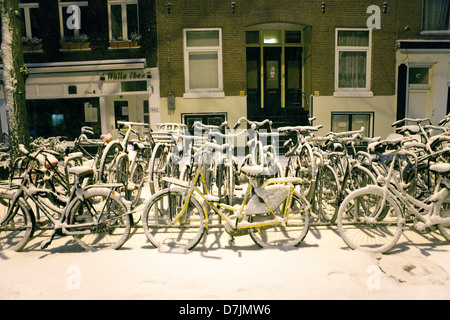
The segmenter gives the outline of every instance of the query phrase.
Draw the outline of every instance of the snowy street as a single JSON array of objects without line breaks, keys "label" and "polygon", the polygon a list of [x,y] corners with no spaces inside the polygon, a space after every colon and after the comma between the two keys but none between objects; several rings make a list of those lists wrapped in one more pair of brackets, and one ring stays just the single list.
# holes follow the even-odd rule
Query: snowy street
[{"label": "snowy street", "polygon": [[37,231],[34,239],[19,253],[5,251],[0,253],[0,299],[115,299],[214,300],[218,299],[247,300],[338,299],[450,299],[450,265],[449,244],[437,233],[421,235],[407,227],[396,247],[389,254],[376,256],[350,250],[341,239],[336,227],[312,227],[305,239],[298,248],[288,251],[258,248],[248,236],[238,237],[233,246],[229,246],[227,233],[221,228],[212,228],[192,252],[161,252],[146,241],[142,228],[137,228],[121,250],[114,251],[84,252],[70,237],[58,238],[44,251],[38,247],[49,232]]}]

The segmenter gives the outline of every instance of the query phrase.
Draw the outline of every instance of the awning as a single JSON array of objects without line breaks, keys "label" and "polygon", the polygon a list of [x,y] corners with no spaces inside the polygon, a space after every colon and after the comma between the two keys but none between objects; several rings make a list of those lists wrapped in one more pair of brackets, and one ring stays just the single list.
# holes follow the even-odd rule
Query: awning
[{"label": "awning", "polygon": [[[146,66],[146,58],[140,58],[138,59],[129,59],[109,60],[87,61],[56,62],[42,63],[26,63],[26,65],[30,74],[62,73],[75,72],[109,71],[112,70],[131,70],[144,69]],[[4,68],[2,64],[0,68]]]}]

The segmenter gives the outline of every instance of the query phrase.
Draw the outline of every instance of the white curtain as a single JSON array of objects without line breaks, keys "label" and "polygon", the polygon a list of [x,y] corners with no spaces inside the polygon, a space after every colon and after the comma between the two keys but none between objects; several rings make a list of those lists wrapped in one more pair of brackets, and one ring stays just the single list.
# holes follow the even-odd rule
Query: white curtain
[{"label": "white curtain", "polygon": [[339,54],[339,88],[366,88],[366,80],[367,54],[366,52],[348,51],[341,51]]},{"label": "white curtain", "polygon": [[450,29],[449,13],[450,1],[448,0],[423,0],[423,30],[427,31],[446,30]]},{"label": "white curtain", "polygon": [[369,31],[351,30],[339,30],[338,33],[339,63],[339,71],[338,84],[339,88],[366,88],[367,62],[368,49],[366,49],[369,45]]},{"label": "white curtain", "polygon": [[193,52],[189,54],[189,85],[190,89],[217,89],[219,85],[218,74],[218,52]]}]

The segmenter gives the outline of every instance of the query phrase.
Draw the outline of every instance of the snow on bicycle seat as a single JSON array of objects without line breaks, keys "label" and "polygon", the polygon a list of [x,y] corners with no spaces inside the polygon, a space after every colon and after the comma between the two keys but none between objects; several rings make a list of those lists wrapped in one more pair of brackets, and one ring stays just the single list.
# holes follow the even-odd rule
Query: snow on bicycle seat
[{"label": "snow on bicycle seat", "polygon": [[404,138],[404,136],[400,134],[392,133],[388,135],[386,139],[382,141],[383,143],[388,144],[397,144],[402,142]]},{"label": "snow on bicycle seat", "polygon": [[434,172],[443,174],[448,173],[450,172],[450,163],[438,163],[430,166],[430,170]]},{"label": "snow on bicycle seat", "polygon": [[242,172],[247,175],[252,176],[260,176],[264,169],[262,166],[258,165],[243,165],[245,166],[241,167],[241,172]]},{"label": "snow on bicycle seat", "polygon": [[94,171],[91,167],[85,166],[76,166],[68,169],[68,173],[71,174],[73,174],[77,176],[82,177],[93,174],[94,172]]}]

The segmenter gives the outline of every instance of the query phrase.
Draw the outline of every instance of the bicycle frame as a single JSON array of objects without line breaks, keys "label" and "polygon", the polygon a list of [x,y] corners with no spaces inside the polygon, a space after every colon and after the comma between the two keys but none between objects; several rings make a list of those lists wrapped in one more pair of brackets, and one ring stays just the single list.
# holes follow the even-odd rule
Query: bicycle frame
[{"label": "bicycle frame", "polygon": [[[383,197],[381,206],[376,215],[372,219],[377,219],[381,213],[386,201],[386,197],[389,195],[397,204],[400,209],[402,204],[406,209],[403,213],[404,216],[406,211],[413,215],[416,218],[420,220],[425,224],[422,228],[428,227],[437,224],[446,223],[444,224],[450,223],[450,217],[446,218],[440,218],[439,214],[440,210],[440,205],[450,192],[448,188],[449,183],[446,183],[446,187],[441,189],[442,176],[438,174],[438,180],[433,194],[423,202],[413,197],[406,192],[393,177],[395,162],[398,160],[400,153],[396,151],[394,159],[390,165],[387,177],[384,180],[384,186],[380,187],[383,189]],[[414,153],[402,152],[411,155]]]},{"label": "bicycle frame", "polygon": [[[241,219],[245,214],[245,208],[255,186],[253,182],[250,181],[249,186],[244,197],[242,204],[237,208],[220,202],[220,198],[211,195],[206,187],[203,193],[196,185],[200,178],[204,185],[206,180],[200,166],[198,166],[194,178],[189,185],[184,181],[177,179],[164,177],[163,180],[181,187],[189,190],[185,199],[185,203],[181,211],[173,218],[174,222],[179,220],[187,210],[191,197],[195,194],[199,195],[208,205],[211,208],[231,226],[233,230],[244,229],[281,224],[285,222],[285,218],[279,219],[270,207],[267,206],[269,212],[273,215],[274,219],[257,222],[254,223],[246,221],[241,221]],[[283,183],[290,184],[290,188],[288,196],[284,201],[284,206],[282,215],[285,216],[291,204],[295,189],[293,184],[302,182],[300,178],[271,178],[264,182],[263,187],[275,183]],[[208,214],[205,208],[203,208],[206,219],[206,228],[208,228]],[[234,213],[229,216],[223,213],[223,208]]]},{"label": "bicycle frame", "polygon": [[[89,230],[81,231],[69,231],[70,228],[82,228],[96,225],[98,221],[100,221],[103,215],[104,207],[101,213],[92,223],[77,224],[75,225],[68,224],[66,220],[73,206],[78,199],[84,202],[84,191],[94,187],[96,186],[94,185],[84,188],[79,187],[79,181],[76,181],[70,192],[69,196],[63,199],[61,196],[51,190],[35,188],[28,188],[26,185],[31,183],[29,173],[33,169],[31,165],[27,169],[19,186],[18,190],[14,195],[10,205],[8,209],[6,217],[2,224],[8,223],[14,216],[16,212],[13,209],[20,198],[29,199],[38,207],[51,222],[54,226],[54,230],[61,229],[64,235],[87,234],[91,232]],[[50,202],[45,200],[49,194],[59,199],[66,204],[63,208],[59,208]],[[117,184],[109,184],[104,186],[110,187],[110,195],[113,191],[113,188],[120,186]],[[60,216],[56,218],[50,213],[53,212]],[[45,195],[45,199],[40,199],[39,194]],[[108,203],[109,197],[108,198],[105,204]]]}]

